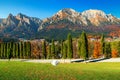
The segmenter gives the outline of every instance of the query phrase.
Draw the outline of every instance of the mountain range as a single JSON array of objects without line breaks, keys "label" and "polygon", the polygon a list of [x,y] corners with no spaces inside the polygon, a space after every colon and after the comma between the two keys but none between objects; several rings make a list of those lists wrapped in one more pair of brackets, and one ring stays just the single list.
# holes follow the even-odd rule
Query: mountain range
[{"label": "mountain range", "polygon": [[100,33],[104,33],[108,34],[113,31],[118,30],[120,30],[120,19],[116,17],[111,14],[105,14],[103,11],[99,10],[94,10],[92,9],[81,12],[78,12],[72,9],[66,8],[59,11],[55,14],[52,17],[48,18],[42,20],[38,18],[32,17],[27,16],[21,13],[20,13],[15,16],[14,16],[11,14],[9,14],[7,18],[2,19],[1,17],[0,20],[0,37],[5,37],[18,38],[33,39],[38,38],[53,39],[51,38],[60,39],[65,39],[66,35],[69,33],[70,33],[74,36],[76,36],[80,35],[81,31],[83,31],[83,30],[89,33],[97,34]]}]

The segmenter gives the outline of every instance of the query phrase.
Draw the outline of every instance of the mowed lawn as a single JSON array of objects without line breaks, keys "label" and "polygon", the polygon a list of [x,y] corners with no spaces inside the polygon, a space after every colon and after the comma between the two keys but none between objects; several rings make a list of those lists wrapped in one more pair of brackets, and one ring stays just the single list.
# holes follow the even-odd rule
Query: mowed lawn
[{"label": "mowed lawn", "polygon": [[120,80],[120,63],[86,63],[88,64],[82,63],[68,63],[60,64],[56,66],[52,66],[51,64],[40,63],[36,63],[20,62],[8,61],[4,62],[0,61],[0,80]]}]

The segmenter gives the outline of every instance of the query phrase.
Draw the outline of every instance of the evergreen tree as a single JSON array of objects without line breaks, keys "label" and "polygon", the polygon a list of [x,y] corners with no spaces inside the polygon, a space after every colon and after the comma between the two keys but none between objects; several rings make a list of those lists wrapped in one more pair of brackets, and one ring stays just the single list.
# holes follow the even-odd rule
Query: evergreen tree
[{"label": "evergreen tree", "polygon": [[106,42],[105,45],[105,58],[110,58],[111,56],[111,46],[110,42]]},{"label": "evergreen tree", "polygon": [[15,48],[16,46],[15,50],[16,48],[15,52],[16,54],[16,58],[19,58],[18,49],[19,44],[17,43],[15,43]]},{"label": "evergreen tree", "polygon": [[78,49],[77,47],[79,58],[81,55],[81,42],[79,38],[78,43]]},{"label": "evergreen tree", "polygon": [[2,56],[1,55],[1,42],[0,45],[0,60]]},{"label": "evergreen tree", "polygon": [[28,42],[23,42],[23,56],[25,59],[27,55],[26,51],[27,53],[27,48],[26,50],[27,46],[26,47],[27,43]]},{"label": "evergreen tree", "polygon": [[81,50],[80,48],[81,52],[80,50],[81,56],[84,60],[88,59],[88,42],[87,37],[85,32],[82,32],[81,37]]},{"label": "evergreen tree", "polygon": [[2,60],[4,57],[3,52],[4,54],[4,43],[1,43],[1,56]]},{"label": "evergreen tree", "polygon": [[48,49],[47,59],[50,59],[51,57],[51,44],[50,46],[49,44]]},{"label": "evergreen tree", "polygon": [[12,48],[9,48],[9,52],[8,50],[9,55],[8,59],[10,60],[12,57]]},{"label": "evergreen tree", "polygon": [[19,46],[20,52],[20,58],[23,58],[23,43],[21,42],[19,42]]},{"label": "evergreen tree", "polygon": [[7,58],[9,58],[9,54],[10,44],[8,41],[7,46]]},{"label": "evergreen tree", "polygon": [[42,46],[42,53],[43,53],[45,60],[47,56],[46,49],[46,43],[47,42],[43,41]]},{"label": "evergreen tree", "polygon": [[63,54],[62,58],[66,59],[67,57],[67,46],[65,42],[63,45]]},{"label": "evergreen tree", "polygon": [[16,58],[16,45],[17,44],[13,43],[13,58]]},{"label": "evergreen tree", "polygon": [[28,42],[27,47],[27,52],[28,58],[31,58],[31,44],[32,43]]},{"label": "evergreen tree", "polygon": [[60,52],[62,56],[63,54],[63,41],[61,41],[61,52]]},{"label": "evergreen tree", "polygon": [[67,45],[68,43],[67,47],[68,51],[67,56],[67,58],[73,58],[73,54],[72,41],[72,37],[70,33],[69,33],[67,37]]},{"label": "evergreen tree", "polygon": [[59,53],[61,52],[60,48],[60,44],[58,42],[55,46],[55,54],[56,58],[61,58],[61,54]]},{"label": "evergreen tree", "polygon": [[5,51],[6,47],[5,49],[5,43],[3,43],[3,57],[5,60]]},{"label": "evergreen tree", "polygon": [[55,47],[54,40],[52,40],[51,50],[52,58],[55,58]]},{"label": "evergreen tree", "polygon": [[104,35],[102,35],[101,38],[101,54],[104,54],[105,43],[104,40]]}]

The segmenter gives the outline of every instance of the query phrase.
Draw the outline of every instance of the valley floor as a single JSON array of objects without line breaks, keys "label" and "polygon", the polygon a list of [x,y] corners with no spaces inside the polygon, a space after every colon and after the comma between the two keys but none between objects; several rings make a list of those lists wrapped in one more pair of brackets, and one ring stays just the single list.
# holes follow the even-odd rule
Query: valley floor
[{"label": "valley floor", "polygon": [[87,63],[89,64],[81,63],[71,63],[73,64],[62,63],[56,66],[54,66],[48,63],[45,64],[41,63],[31,63],[27,62],[13,61],[0,61],[0,80],[120,80],[120,63],[116,62],[112,63],[109,62],[105,63]]}]

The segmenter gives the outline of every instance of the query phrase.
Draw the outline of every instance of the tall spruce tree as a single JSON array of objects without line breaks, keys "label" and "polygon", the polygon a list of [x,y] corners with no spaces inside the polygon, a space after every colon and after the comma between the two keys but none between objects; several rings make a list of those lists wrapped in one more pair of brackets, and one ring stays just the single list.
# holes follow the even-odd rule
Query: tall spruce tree
[{"label": "tall spruce tree", "polygon": [[101,40],[101,54],[104,54],[105,50],[104,52],[105,46],[104,35],[102,33]]},{"label": "tall spruce tree", "polygon": [[19,44],[20,54],[20,58],[23,58],[23,42],[20,42]]},{"label": "tall spruce tree", "polygon": [[77,51],[78,49],[77,53],[78,51],[78,55],[80,58],[81,54],[81,42],[79,38],[78,43]]},{"label": "tall spruce tree", "polygon": [[51,57],[51,44],[50,46],[49,44],[48,49],[47,59],[50,59]]},{"label": "tall spruce tree", "polygon": [[45,60],[47,57],[46,47],[46,43],[47,42],[43,41],[42,46],[42,53],[44,57]]},{"label": "tall spruce tree", "polygon": [[5,47],[4,52],[4,58],[7,58],[7,43],[4,43],[4,49]]},{"label": "tall spruce tree", "polygon": [[7,45],[7,58],[9,58],[9,52],[10,46],[10,42],[8,42]]},{"label": "tall spruce tree", "polygon": [[3,52],[3,43],[1,43],[1,60],[3,56],[3,54],[2,56]]},{"label": "tall spruce tree", "polygon": [[73,59],[73,48],[72,41],[72,37],[70,33],[69,33],[67,37],[67,45],[68,43],[67,48],[68,52],[67,53],[67,58],[71,59],[72,57]]},{"label": "tall spruce tree", "polygon": [[19,47],[19,43],[16,43],[15,48],[16,46],[15,54],[16,52],[16,58],[19,58],[19,53],[18,49]]},{"label": "tall spruce tree", "polygon": [[81,38],[81,49],[80,50],[81,56],[84,60],[88,59],[88,42],[87,37],[85,32],[83,31],[80,38]]},{"label": "tall spruce tree", "polygon": [[0,44],[0,60],[1,58],[1,42]]},{"label": "tall spruce tree", "polygon": [[104,49],[105,53],[103,54],[105,54],[105,58],[110,58],[111,56],[111,46],[110,42],[106,42],[105,45],[105,51]]},{"label": "tall spruce tree", "polygon": [[31,58],[31,44],[32,43],[28,42],[27,49],[28,58]]},{"label": "tall spruce tree", "polygon": [[62,58],[65,59],[67,58],[67,47],[66,43],[63,43],[63,53]]},{"label": "tall spruce tree", "polygon": [[60,52],[62,56],[63,54],[63,40],[61,40],[61,52]]},{"label": "tall spruce tree", "polygon": [[51,50],[52,58],[55,58],[55,47],[54,40],[52,40]]},{"label": "tall spruce tree", "polygon": [[26,58],[27,57],[26,50],[27,47],[26,46],[27,42],[23,42],[23,57]]}]

